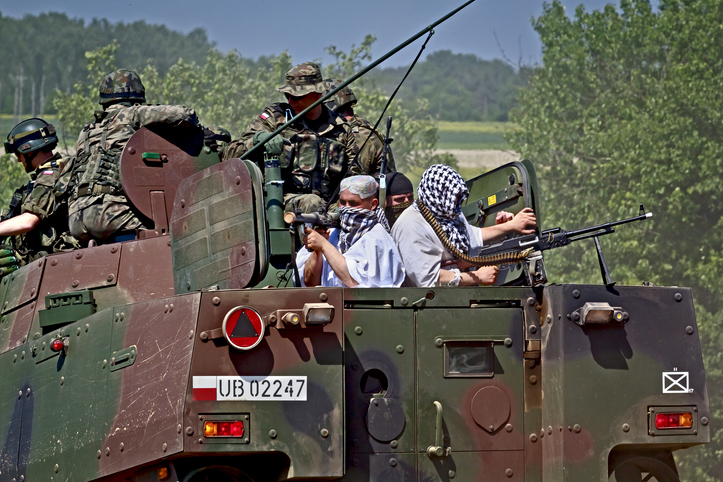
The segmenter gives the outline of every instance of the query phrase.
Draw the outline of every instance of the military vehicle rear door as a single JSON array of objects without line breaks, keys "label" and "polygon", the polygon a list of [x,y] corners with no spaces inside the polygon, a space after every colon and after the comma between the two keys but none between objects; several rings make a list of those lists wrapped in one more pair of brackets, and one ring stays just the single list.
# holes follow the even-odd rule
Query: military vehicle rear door
[{"label": "military vehicle rear door", "polygon": [[418,466],[418,480],[431,481],[466,480],[504,481],[524,480],[524,420],[523,310],[513,302],[494,301],[494,297],[502,295],[501,290],[494,288],[442,288],[430,291],[423,306],[416,311],[417,334]]},{"label": "military vehicle rear door", "polygon": [[[478,176],[466,182],[469,192],[469,196],[462,205],[463,213],[470,224],[480,227],[490,226],[494,225],[497,213],[501,211],[506,211],[515,214],[527,207],[532,208],[536,213],[538,225],[538,235],[541,221],[540,205],[538,195],[538,185],[535,169],[531,161],[524,160],[519,162],[512,162]],[[526,279],[521,264],[501,266],[496,285],[504,285],[521,284]]]}]

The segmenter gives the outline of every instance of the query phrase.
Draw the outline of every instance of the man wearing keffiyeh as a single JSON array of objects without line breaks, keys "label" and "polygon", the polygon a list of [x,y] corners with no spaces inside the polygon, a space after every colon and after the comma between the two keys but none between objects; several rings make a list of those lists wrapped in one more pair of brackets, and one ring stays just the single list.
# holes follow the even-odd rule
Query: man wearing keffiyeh
[{"label": "man wearing keffiyeh", "polygon": [[389,234],[389,227],[383,210],[378,208],[378,185],[372,176],[360,175],[347,178],[341,181],[339,203],[339,226],[325,235],[307,228],[304,240],[305,247],[296,255],[303,286],[390,287],[399,287],[404,279],[404,270],[400,256],[393,240]]},{"label": "man wearing keffiyeh", "polygon": [[427,169],[423,175],[417,190],[418,200],[400,215],[391,232],[405,264],[406,276],[404,286],[422,286],[429,287],[437,285],[448,286],[488,285],[495,283],[498,267],[481,267],[473,271],[464,271],[469,267],[459,260],[454,260],[419,210],[419,201],[428,208],[453,246],[463,253],[474,255],[484,242],[488,242],[512,232],[523,234],[533,233],[536,225],[536,217],[531,209],[525,208],[516,215],[502,211],[498,213],[495,226],[480,228],[469,225],[462,214],[461,204],[470,194],[462,178],[452,167],[436,164]]}]

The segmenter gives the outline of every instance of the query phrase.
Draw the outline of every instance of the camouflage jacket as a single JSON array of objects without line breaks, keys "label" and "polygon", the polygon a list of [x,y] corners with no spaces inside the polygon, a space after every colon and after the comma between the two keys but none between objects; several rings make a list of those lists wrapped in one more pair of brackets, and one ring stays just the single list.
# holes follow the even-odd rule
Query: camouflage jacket
[{"label": "camouflage jacket", "polygon": [[77,241],[68,234],[68,216],[67,201],[59,188],[61,172],[66,162],[57,154],[30,174],[31,180],[27,185],[20,188],[16,191],[19,201],[16,206],[11,206],[11,215],[17,215],[28,212],[34,214],[40,218],[40,222],[30,231],[24,234],[9,237],[8,242],[16,252],[23,265],[34,260],[51,253],[71,250],[80,246]]},{"label": "camouflage jacket", "polygon": [[[358,149],[350,127],[341,117],[324,107],[327,118],[316,130],[312,129],[307,120],[302,119],[287,127],[281,134],[289,143],[285,145],[281,159],[282,177],[285,181],[284,190],[285,194],[315,194],[328,201],[340,183],[345,174],[348,174],[350,162],[356,157]],[[294,115],[287,103],[276,103],[269,106],[252,121],[240,138],[231,142],[224,152],[224,160],[241,156],[253,147],[253,137],[258,131],[273,132]],[[263,149],[251,158],[263,171]]]},{"label": "camouflage jacket", "polygon": [[132,135],[144,125],[161,124],[170,127],[198,126],[198,120],[195,111],[184,106],[168,105],[147,105],[124,103],[110,105],[105,111],[95,111],[95,121],[85,125],[78,138],[76,159],[71,181],[74,198],[71,202],[71,210],[82,209],[81,205],[91,203],[96,194],[109,194],[123,197],[119,166],[120,155],[125,145]]},{"label": "camouflage jacket", "polygon": [[[371,175],[378,179],[381,169],[381,163],[384,144],[384,138],[378,131],[374,130],[373,126],[370,122],[355,113],[352,118],[348,120],[354,134],[360,153],[350,170],[352,175]],[[387,174],[396,171],[394,159],[390,146],[387,153]]]}]

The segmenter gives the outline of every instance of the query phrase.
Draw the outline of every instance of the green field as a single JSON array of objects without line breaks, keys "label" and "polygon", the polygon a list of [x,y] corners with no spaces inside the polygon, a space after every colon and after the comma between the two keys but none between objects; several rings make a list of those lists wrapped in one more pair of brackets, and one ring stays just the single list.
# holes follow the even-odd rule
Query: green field
[{"label": "green field", "polygon": [[446,150],[453,149],[476,150],[486,149],[503,150],[510,149],[509,143],[505,140],[505,134],[515,131],[516,126],[512,123],[496,122],[454,122],[440,121],[438,125],[439,139],[437,148]]}]

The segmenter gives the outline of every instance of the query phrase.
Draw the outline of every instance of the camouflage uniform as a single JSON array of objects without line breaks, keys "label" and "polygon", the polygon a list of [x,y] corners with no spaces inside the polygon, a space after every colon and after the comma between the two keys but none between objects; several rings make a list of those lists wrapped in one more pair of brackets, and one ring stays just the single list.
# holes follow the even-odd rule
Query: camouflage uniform
[{"label": "camouflage uniform", "polygon": [[[371,175],[378,179],[381,169],[381,162],[384,145],[384,138],[374,127],[371,123],[353,112],[353,106],[357,104],[357,99],[352,90],[347,86],[339,91],[324,103],[338,115],[344,115],[344,111],[349,111],[353,114],[351,118],[345,118],[352,128],[359,151],[359,155],[351,167],[350,175]],[[396,171],[394,159],[390,146],[387,152],[387,174],[391,173]],[[326,80],[327,93],[341,84],[343,80]]]},{"label": "camouflage uniform", "polygon": [[80,246],[74,238],[68,234],[68,209],[62,193],[61,172],[65,163],[57,153],[51,158],[30,174],[31,182],[15,191],[12,202],[9,217],[27,212],[34,214],[40,218],[40,222],[29,232],[9,237],[8,244],[12,246],[21,265],[55,252],[69,251]]},{"label": "camouflage uniform", "polygon": [[[381,169],[381,163],[384,144],[384,138],[379,132],[373,129],[373,125],[369,122],[355,113],[352,118],[348,121],[354,134],[360,153],[357,159],[352,165],[350,171],[351,175],[371,175],[378,179]],[[387,155],[387,166],[386,175],[396,171],[394,159],[391,148],[388,148]],[[371,139],[367,140],[371,134]]]},{"label": "camouflage uniform", "polygon": [[104,240],[118,232],[152,228],[151,222],[135,211],[123,192],[120,176],[119,161],[122,150],[132,135],[143,126],[154,124],[161,124],[172,127],[197,126],[198,120],[193,110],[182,106],[158,105],[149,106],[123,102],[109,106],[106,111],[95,111],[95,121],[85,125],[78,139],[76,160],[71,183],[74,192],[69,208],[69,222],[72,235],[81,240],[95,239]]},{"label": "camouflage uniform", "polygon": [[[284,188],[285,211],[317,212],[326,208],[328,201],[338,187],[344,175],[349,170],[349,164],[356,156],[358,149],[349,125],[342,118],[323,105],[321,117],[314,121],[305,118],[299,119],[281,132],[281,136],[290,141],[284,146],[281,158],[282,177],[285,181]],[[241,156],[253,147],[255,134],[259,132],[272,132],[295,116],[288,103],[276,103],[267,107],[251,123],[239,139],[232,141],[224,152],[224,160]],[[286,83],[276,90],[290,95],[301,96],[314,92],[323,93],[325,89],[318,64],[305,63],[291,69],[286,75]],[[263,169],[263,152],[257,152],[251,159]]]}]

